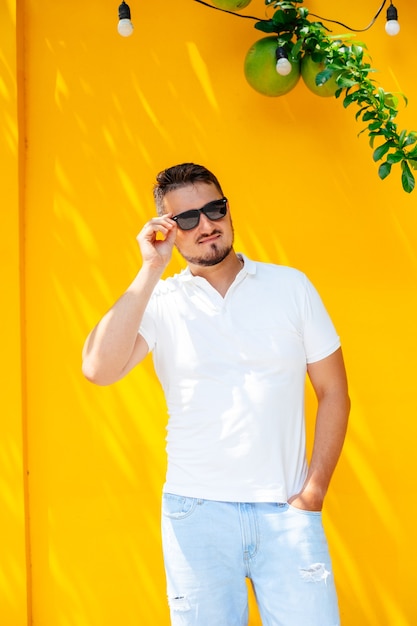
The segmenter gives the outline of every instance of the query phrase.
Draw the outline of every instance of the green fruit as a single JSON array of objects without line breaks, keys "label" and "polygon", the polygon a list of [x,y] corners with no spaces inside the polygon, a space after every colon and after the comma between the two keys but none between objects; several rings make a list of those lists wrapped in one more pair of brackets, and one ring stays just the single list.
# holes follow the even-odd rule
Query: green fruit
[{"label": "green fruit", "polygon": [[305,55],[302,60],[301,65],[301,75],[307,87],[315,94],[322,97],[329,97],[334,96],[338,88],[334,73],[331,78],[321,85],[316,85],[316,76],[326,68],[326,61],[315,62],[310,55]]},{"label": "green fruit", "polygon": [[282,76],[276,72],[276,50],[278,46],[276,36],[269,36],[261,39],[254,43],[249,50],[246,56],[244,64],[244,71],[246,79],[253,89],[264,95],[274,97],[284,95],[294,88],[300,77],[300,66],[298,61],[290,59],[292,66],[291,72],[286,76]]},{"label": "green fruit", "polygon": [[250,4],[251,0],[212,0],[212,4],[218,8],[225,10],[234,11],[238,11],[244,8]]}]

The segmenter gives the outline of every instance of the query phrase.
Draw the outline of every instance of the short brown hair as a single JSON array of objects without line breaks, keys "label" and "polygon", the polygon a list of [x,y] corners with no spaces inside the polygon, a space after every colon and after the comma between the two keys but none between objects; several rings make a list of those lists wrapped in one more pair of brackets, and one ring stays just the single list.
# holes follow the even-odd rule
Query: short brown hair
[{"label": "short brown hair", "polygon": [[198,183],[213,184],[222,196],[224,195],[219,182],[215,175],[203,166],[192,163],[185,163],[173,166],[162,171],[157,175],[155,184],[153,190],[154,198],[158,215],[164,215],[163,199],[167,193],[179,188]]}]

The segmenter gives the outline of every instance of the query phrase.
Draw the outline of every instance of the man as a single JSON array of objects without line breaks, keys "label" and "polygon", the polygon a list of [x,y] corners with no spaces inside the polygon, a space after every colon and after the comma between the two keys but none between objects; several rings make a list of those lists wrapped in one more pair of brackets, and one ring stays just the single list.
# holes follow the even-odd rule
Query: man
[{"label": "man", "polygon": [[[345,438],[349,407],[347,383],[339,339],[318,294],[303,273],[291,268],[254,262],[233,250],[233,229],[228,202],[216,177],[203,166],[185,163],[159,173],[154,190],[158,216],[146,223],[138,237],[143,263],[131,285],[89,335],[84,349],[83,372],[89,380],[105,386],[123,377],[152,350],[155,368],[165,393],[169,414],[167,443],[168,465],[162,508],[162,534],[171,619],[173,626],[244,626],[248,619],[246,578],[252,583],[264,626],[336,626],[340,624],[331,564],[321,521],[321,508]],[[305,454],[304,413],[304,387],[307,371],[318,400],[313,452],[308,466]],[[188,263],[187,269],[165,281],[160,279],[170,260],[174,244]],[[264,215],[267,225],[273,215]]]}]

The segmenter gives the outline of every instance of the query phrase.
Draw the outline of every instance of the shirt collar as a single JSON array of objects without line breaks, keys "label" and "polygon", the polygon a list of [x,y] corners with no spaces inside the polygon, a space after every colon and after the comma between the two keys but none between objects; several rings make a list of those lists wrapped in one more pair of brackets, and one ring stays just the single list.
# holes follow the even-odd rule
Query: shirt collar
[{"label": "shirt collar", "polygon": [[[256,274],[256,263],[252,260],[247,257],[238,251],[237,256],[243,260],[244,264],[243,268],[239,271],[247,274],[252,275]],[[180,274],[181,280],[188,281],[197,278],[191,272],[188,265]]]}]

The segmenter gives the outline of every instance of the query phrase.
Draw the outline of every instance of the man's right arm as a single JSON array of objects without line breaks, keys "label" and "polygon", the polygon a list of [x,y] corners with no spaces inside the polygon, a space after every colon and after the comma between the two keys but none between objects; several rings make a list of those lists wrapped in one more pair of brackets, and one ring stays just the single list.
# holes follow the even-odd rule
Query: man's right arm
[{"label": "man's right arm", "polygon": [[[121,379],[148,354],[148,345],[138,331],[143,315],[152,293],[171,257],[176,234],[176,224],[166,215],[160,218],[155,218],[146,224],[138,236],[143,262],[141,269],[125,293],[121,296],[90,333],[84,345],[82,371],[87,379],[99,385],[107,385]],[[163,239],[158,239],[158,234],[162,235]]]}]

